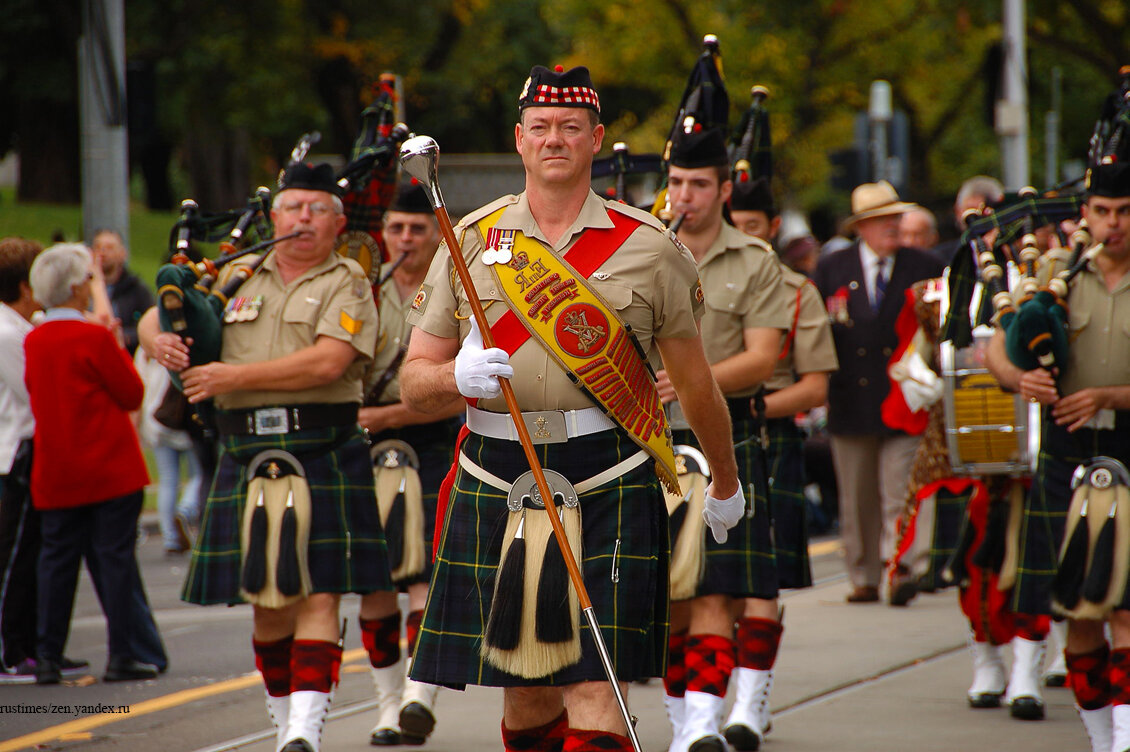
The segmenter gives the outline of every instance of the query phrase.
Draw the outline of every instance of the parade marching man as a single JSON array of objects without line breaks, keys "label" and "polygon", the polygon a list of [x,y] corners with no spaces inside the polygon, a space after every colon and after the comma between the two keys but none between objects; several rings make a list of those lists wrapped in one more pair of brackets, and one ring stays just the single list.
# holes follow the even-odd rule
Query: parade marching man
[{"label": "parade marching man", "polygon": [[[701,324],[703,343],[713,376],[725,395],[735,438],[739,476],[748,493],[746,515],[724,540],[709,540],[700,526],[682,526],[706,548],[704,569],[689,598],[673,603],[669,661],[665,684],[669,714],[675,728],[671,750],[724,751],[726,746],[718,723],[737,655],[757,653],[756,659],[771,666],[781,630],[777,617],[778,578],[773,548],[763,450],[751,410],[752,396],[774,371],[783,336],[790,326],[789,311],[780,292],[781,270],[769,244],[743,234],[723,220],[723,210],[733,188],[724,136],[718,128],[677,135],[671,153],[667,190],[674,212],[684,218],[677,234],[696,260],[707,306]],[[738,715],[731,734],[741,749],[756,749],[767,723]],[[739,675],[746,696],[768,694],[769,671]],[[694,436],[678,418],[681,401],[671,411],[676,445],[698,446]],[[665,404],[679,399],[664,370],[659,372],[659,391]],[[742,611],[743,603],[749,604],[739,626],[737,645],[734,639],[734,620]]]},{"label": "parade marching man", "polygon": [[[1088,172],[1087,194],[1082,213],[1099,250],[1071,282],[1068,293],[1070,306],[1068,325],[1071,342],[1066,361],[1054,373],[1044,369],[1021,370],[1007,358],[1004,333],[994,335],[988,365],[1002,384],[1043,407],[1040,460],[1026,508],[1013,606],[1018,613],[1049,613],[1057,559],[1064,542],[1066,524],[1088,526],[1072,501],[1075,469],[1100,455],[1130,464],[1126,427],[1130,425],[1130,352],[1125,323],[1130,316],[1130,163],[1112,160],[1093,165]],[[1074,617],[1068,623],[1065,660],[1077,707],[1095,750],[1122,752],[1130,748],[1130,601],[1125,594],[1125,556],[1115,555],[1120,568],[1107,561],[1110,593],[1086,611],[1059,606]],[[1120,487],[1127,480],[1107,472],[1106,487]],[[1081,477],[1084,492],[1096,487],[1090,470]],[[1108,518],[1115,521],[1125,511],[1111,504]],[[1103,621],[1109,620],[1112,644],[1107,644]],[[1115,540],[1116,551],[1127,543],[1120,534]],[[1097,549],[1090,554],[1089,570],[1099,557]],[[1107,511],[1092,516],[1105,520]],[[1068,523],[1069,507],[1076,510]]]},{"label": "parade marching man", "polygon": [[[826,402],[828,374],[838,367],[828,319],[818,291],[805,276],[782,264],[778,292],[787,306],[789,326],[771,377],[764,384],[764,416],[768,445],[765,451],[769,474],[768,497],[779,588],[798,588],[811,586],[811,570],[808,558],[803,434],[794,417]],[[749,599],[737,624],[737,660],[732,679],[733,706],[722,728],[728,742],[738,750],[757,749],[770,728],[769,695],[773,680],[773,670],[783,628],[776,615],[768,618],[758,598]],[[767,177],[754,180],[735,180],[729,208],[736,228],[771,245],[775,240],[780,220]],[[768,633],[770,639],[756,639],[762,633]]]},{"label": "parade marching man", "polygon": [[724,402],[710,375],[696,323],[702,298],[693,260],[649,214],[600,198],[590,188],[591,163],[603,140],[599,99],[586,68],[549,70],[537,65],[520,93],[515,139],[527,175],[525,192],[505,197],[465,216],[456,231],[498,347],[485,349],[447,252],[439,253],[408,315],[415,328],[401,378],[401,396],[416,409],[435,412],[460,395],[467,399],[468,433],[462,443],[411,676],[416,680],[456,687],[472,684],[504,687],[502,734],[505,749],[580,752],[632,749],[631,738],[578,611],[536,490],[530,490],[529,467],[500,394],[499,378],[509,378],[547,476],[552,476],[557,513],[577,544],[578,562],[624,693],[629,681],[661,674],[667,635],[667,531],[661,482],[670,489],[677,484],[668,428],[646,361],[657,350],[715,474],[704,513],[722,539],[745,510]]},{"label": "parade marching man", "polygon": [[341,593],[379,593],[371,618],[379,619],[396,612],[396,595],[390,584],[388,556],[378,517],[368,445],[357,421],[362,395],[362,377],[375,349],[378,321],[369,281],[357,263],[334,253],[335,239],[346,219],[331,166],[294,163],[285,172],[271,212],[277,238],[297,232],[297,237],[279,242],[229,302],[224,314],[221,360],[188,368],[190,344],[171,332],[156,333],[156,315],[146,314],[140,336],[154,338],[149,348],[170,370],[181,372],[185,395],[193,404],[215,397],[222,452],[182,597],[198,604],[253,602],[254,610],[253,648],[266,689],[268,711],[278,730],[277,748],[284,752],[316,752],[339,673],[342,650],[338,607]]},{"label": "parade marching man", "polygon": [[[357,418],[373,445],[375,480],[383,528],[388,545],[393,583],[408,593],[409,607],[405,628],[409,667],[423,614],[431,571],[432,535],[435,525],[437,495],[442,481],[451,464],[459,423],[453,417],[463,411],[463,401],[455,398],[448,407],[433,415],[418,412],[400,399],[399,370],[407,349],[410,330],[405,317],[423,282],[441,240],[438,226],[423,188],[415,184],[403,184],[384,217],[382,233],[391,260],[382,266],[379,279],[386,280],[378,299],[380,329],[373,366],[366,382],[366,398]],[[376,694],[378,719],[369,736],[372,745],[421,744],[434,729],[436,686],[405,679],[405,669],[400,659],[401,615],[399,611],[377,619],[369,615],[383,610],[385,594],[378,592],[362,597],[360,620],[363,643],[368,652]]]}]

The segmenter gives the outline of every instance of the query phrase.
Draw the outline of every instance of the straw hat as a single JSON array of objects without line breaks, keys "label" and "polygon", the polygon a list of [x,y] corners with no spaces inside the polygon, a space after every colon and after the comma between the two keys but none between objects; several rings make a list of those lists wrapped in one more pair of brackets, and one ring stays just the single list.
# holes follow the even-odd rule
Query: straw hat
[{"label": "straw hat", "polygon": [[845,228],[849,228],[860,221],[865,219],[904,213],[917,208],[917,204],[900,201],[897,192],[889,182],[882,180],[876,183],[863,183],[853,190],[851,198],[851,206],[853,213],[844,223]]}]

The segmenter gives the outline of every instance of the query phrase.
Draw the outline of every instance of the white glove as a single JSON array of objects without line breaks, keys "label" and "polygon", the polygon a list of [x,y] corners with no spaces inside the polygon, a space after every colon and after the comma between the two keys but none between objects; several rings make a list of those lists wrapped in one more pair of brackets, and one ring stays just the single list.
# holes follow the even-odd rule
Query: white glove
[{"label": "white glove", "polygon": [[932,371],[918,352],[913,352],[889,368],[890,377],[897,382],[909,409],[914,412],[927,408],[932,405],[943,396],[944,382]]},{"label": "white glove", "polygon": [[484,349],[482,336],[476,319],[471,317],[471,332],[464,340],[454,362],[454,375],[459,393],[468,398],[490,399],[499,396],[501,392],[499,377],[509,378],[513,377],[513,369],[509,363],[509,356],[504,350],[497,348]]},{"label": "white glove", "polygon": [[704,502],[703,517],[710,528],[715,541],[720,544],[725,543],[728,537],[728,530],[736,525],[744,514],[746,504],[743,489],[739,483],[736,493],[727,499],[717,499],[712,495],[713,485],[708,490]]}]

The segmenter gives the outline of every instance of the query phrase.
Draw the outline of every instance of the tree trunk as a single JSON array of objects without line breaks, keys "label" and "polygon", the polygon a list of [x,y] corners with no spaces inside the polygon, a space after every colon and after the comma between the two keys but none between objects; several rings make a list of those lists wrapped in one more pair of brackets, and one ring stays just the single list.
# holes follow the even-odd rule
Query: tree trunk
[{"label": "tree trunk", "polygon": [[18,104],[16,142],[20,157],[20,165],[17,197],[19,201],[74,204],[81,202],[81,183],[77,99],[67,102],[58,102],[38,100],[24,100]]}]

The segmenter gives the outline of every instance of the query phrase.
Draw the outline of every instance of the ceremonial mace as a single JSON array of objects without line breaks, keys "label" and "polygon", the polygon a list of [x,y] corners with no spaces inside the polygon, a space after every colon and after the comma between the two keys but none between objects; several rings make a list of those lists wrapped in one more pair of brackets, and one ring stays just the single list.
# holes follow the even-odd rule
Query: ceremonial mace
[{"label": "ceremonial mace", "polygon": [[[607,677],[611,685],[635,752],[643,752],[633,724],[633,720],[624,698],[580,571],[573,555],[563,526],[552,501],[553,495],[547,482],[509,380],[499,376],[501,390],[542,499],[547,500],[545,507],[572,583],[577,593],[580,607],[586,618]],[[443,237],[464,289],[473,315],[478,322],[485,349],[495,347],[493,336],[454,230],[439,188],[437,173],[439,146],[433,138],[419,135],[404,142],[400,150],[400,160],[406,171],[425,186]]]}]

